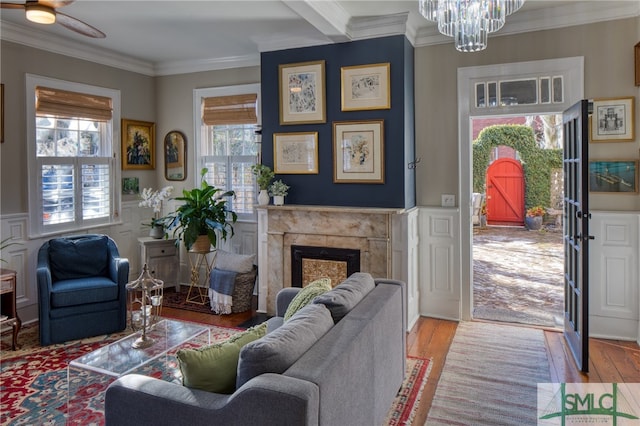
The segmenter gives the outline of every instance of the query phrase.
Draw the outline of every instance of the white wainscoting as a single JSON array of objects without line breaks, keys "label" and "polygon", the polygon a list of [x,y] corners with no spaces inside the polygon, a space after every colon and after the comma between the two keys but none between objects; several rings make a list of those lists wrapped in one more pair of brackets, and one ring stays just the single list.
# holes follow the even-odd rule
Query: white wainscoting
[{"label": "white wainscoting", "polygon": [[[18,312],[22,322],[27,323],[38,319],[38,307],[36,274],[38,250],[44,242],[59,235],[28,239],[28,213],[0,215],[0,234],[3,239],[11,236],[17,244],[9,247],[2,251],[2,258],[8,262],[0,265],[4,268],[12,269],[17,272],[16,295]],[[121,224],[107,227],[95,228],[72,233],[65,233],[64,235],[87,233],[103,233],[109,235],[116,242],[120,255],[129,259],[130,266],[129,273],[130,280],[137,278],[141,271],[140,247],[137,237],[149,235],[149,227],[142,224],[149,222],[148,209],[139,209],[137,200],[122,203]],[[236,236],[219,246],[228,251],[244,254],[250,254],[257,253],[257,224],[253,222],[238,222],[234,227]],[[190,270],[186,254],[182,248],[181,257],[181,272],[180,279],[181,283],[188,285],[190,278]]]},{"label": "white wainscoting", "polygon": [[640,214],[625,212],[598,212],[593,212],[590,226],[591,234],[596,238],[590,242],[589,266],[590,282],[590,336],[626,340],[640,340],[639,315],[640,296],[639,285],[639,268]]},{"label": "white wainscoting", "polygon": [[459,320],[461,315],[460,232],[460,211],[456,208],[419,208],[419,236],[420,280],[419,288],[420,296],[420,315],[453,320]]}]

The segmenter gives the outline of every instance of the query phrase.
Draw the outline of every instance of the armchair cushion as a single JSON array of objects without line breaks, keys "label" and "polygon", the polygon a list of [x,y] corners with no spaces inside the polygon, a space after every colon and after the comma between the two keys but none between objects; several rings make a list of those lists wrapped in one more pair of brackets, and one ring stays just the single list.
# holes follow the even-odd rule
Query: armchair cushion
[{"label": "armchair cushion", "polygon": [[81,281],[75,280],[64,280],[53,283],[51,294],[51,307],[56,308],[112,301],[118,300],[120,290],[118,284],[105,277],[91,277],[85,278]]},{"label": "armchair cushion", "polygon": [[49,254],[51,273],[54,281],[67,280],[88,277],[102,276],[103,277],[108,275],[108,250],[107,241],[108,237],[103,235],[96,235],[74,239],[60,238],[50,240],[49,245]]}]

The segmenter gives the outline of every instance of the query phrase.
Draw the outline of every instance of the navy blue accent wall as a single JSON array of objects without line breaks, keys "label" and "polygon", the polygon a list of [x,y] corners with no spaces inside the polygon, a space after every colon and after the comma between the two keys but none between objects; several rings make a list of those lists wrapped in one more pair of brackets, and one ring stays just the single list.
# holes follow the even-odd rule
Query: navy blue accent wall
[{"label": "navy blue accent wall", "polygon": [[[275,176],[291,186],[286,204],[406,208],[415,207],[415,172],[407,168],[407,163],[413,160],[414,151],[413,84],[413,48],[403,35],[375,39],[262,53],[261,58],[262,138],[262,163],[274,167],[273,134],[277,133],[318,131],[318,149],[319,173],[310,175],[286,174]],[[374,120],[384,119],[384,184],[333,184],[333,121]],[[279,125],[279,96],[278,65],[318,60],[325,60],[326,124]],[[341,112],[341,67],[381,63],[390,62],[391,109]]]}]

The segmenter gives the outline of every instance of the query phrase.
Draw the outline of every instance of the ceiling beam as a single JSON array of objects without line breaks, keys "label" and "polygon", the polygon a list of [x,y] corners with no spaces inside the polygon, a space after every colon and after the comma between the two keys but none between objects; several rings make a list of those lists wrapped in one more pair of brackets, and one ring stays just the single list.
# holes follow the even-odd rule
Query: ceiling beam
[{"label": "ceiling beam", "polygon": [[295,12],[302,18],[317,29],[329,39],[335,43],[350,41],[351,39],[348,34],[348,28],[351,17],[337,1],[333,0],[282,0],[282,2]]}]

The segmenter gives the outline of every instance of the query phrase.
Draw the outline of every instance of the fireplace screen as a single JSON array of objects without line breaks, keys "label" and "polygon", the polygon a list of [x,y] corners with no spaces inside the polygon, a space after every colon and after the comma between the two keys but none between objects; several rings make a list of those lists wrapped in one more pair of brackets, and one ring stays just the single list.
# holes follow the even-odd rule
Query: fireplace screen
[{"label": "fireplace screen", "polygon": [[291,246],[292,263],[292,271],[291,281],[293,287],[303,287],[315,280],[320,278],[327,277],[331,278],[332,285],[335,286],[346,279],[350,275],[360,270],[360,250],[336,248],[307,246]]}]

